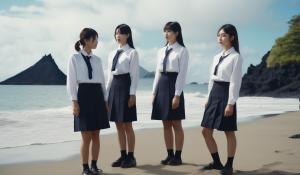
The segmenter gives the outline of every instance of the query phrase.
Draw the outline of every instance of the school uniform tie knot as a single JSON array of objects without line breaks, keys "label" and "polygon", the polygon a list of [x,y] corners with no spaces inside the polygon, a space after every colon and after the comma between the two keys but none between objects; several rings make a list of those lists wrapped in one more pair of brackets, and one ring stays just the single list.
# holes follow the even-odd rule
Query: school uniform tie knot
[{"label": "school uniform tie knot", "polygon": [[115,71],[116,67],[119,57],[123,51],[124,50],[121,49],[117,50],[117,51],[113,59],[113,61],[111,71]]},{"label": "school uniform tie knot", "polygon": [[92,79],[92,68],[90,60],[92,57],[93,56],[86,56],[82,54],[81,53],[82,57],[83,57],[88,69],[88,75],[89,79]]},{"label": "school uniform tie knot", "polygon": [[172,50],[172,48],[168,49],[167,47],[165,51],[165,56],[163,62],[163,72],[166,73],[166,69],[168,57],[170,53]]},{"label": "school uniform tie knot", "polygon": [[222,61],[229,55],[231,54],[228,54],[224,56],[223,55],[219,58],[219,62],[218,63],[215,67],[214,71],[214,75],[217,75],[218,69],[219,66]]}]

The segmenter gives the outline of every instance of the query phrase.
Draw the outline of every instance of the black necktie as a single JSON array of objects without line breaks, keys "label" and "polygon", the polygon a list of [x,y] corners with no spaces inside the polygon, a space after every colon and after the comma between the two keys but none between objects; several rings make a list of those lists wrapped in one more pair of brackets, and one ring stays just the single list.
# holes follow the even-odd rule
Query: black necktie
[{"label": "black necktie", "polygon": [[218,63],[215,67],[214,71],[214,75],[217,75],[219,65],[229,54],[225,56],[221,56],[219,59],[219,62]]},{"label": "black necktie", "polygon": [[120,55],[123,51],[124,50],[118,50],[113,59],[113,61],[111,71],[115,71],[118,60]]},{"label": "black necktie", "polygon": [[81,54],[85,61],[88,69],[88,75],[89,79],[92,79],[92,67],[90,62],[91,56],[86,56],[81,53]]},{"label": "black necktie", "polygon": [[172,48],[168,49],[167,47],[165,51],[165,56],[163,62],[163,71],[165,74],[166,70],[167,63],[168,57],[169,55],[172,50]]}]

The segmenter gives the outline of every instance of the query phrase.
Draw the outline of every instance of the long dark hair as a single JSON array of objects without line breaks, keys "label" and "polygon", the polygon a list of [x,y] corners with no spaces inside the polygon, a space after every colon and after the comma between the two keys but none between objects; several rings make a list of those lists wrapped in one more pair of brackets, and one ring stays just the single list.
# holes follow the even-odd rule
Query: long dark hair
[{"label": "long dark hair", "polygon": [[[185,47],[183,40],[181,27],[179,23],[175,21],[174,22],[170,22],[166,23],[163,29],[164,32],[168,30],[169,31],[171,31],[175,33],[178,32],[178,34],[176,40],[181,46]],[[168,42],[168,40],[166,44],[167,46]]]},{"label": "long dark hair", "polygon": [[89,39],[93,38],[94,41],[98,36],[98,34],[94,29],[90,28],[84,28],[80,33],[80,37],[79,35],[80,39],[75,43],[75,50],[79,52],[81,50],[80,45],[82,45],[84,47],[86,43],[85,44],[85,40],[89,40]]},{"label": "long dark hair", "polygon": [[118,25],[115,29],[114,36],[115,38],[117,30],[119,30],[120,34],[124,34],[129,35],[128,40],[127,38],[127,43],[130,47],[134,49],[134,46],[132,36],[131,28],[126,24],[122,24]]},{"label": "long dark hair", "polygon": [[223,31],[231,37],[233,36],[234,37],[233,41],[231,41],[232,46],[233,46],[238,53],[240,53],[239,46],[238,34],[235,26],[231,24],[226,24],[222,26],[221,26],[218,31],[218,34],[223,28]]}]

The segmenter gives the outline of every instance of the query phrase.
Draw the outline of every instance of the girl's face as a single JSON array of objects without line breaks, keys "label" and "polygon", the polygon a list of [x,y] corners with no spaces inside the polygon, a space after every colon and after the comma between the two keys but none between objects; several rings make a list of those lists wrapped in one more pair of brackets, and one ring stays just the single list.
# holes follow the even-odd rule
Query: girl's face
[{"label": "girl's face", "polygon": [[98,37],[94,38],[91,38],[87,40],[85,40],[85,47],[91,49],[96,49],[98,44]]},{"label": "girl's face", "polygon": [[232,42],[234,38],[234,36],[230,36],[229,34],[225,33],[223,29],[221,29],[217,35],[217,38],[219,45],[220,43],[223,48],[228,48],[232,47]]},{"label": "girl's face", "polygon": [[176,33],[170,30],[167,30],[163,33],[165,33],[165,37],[169,44],[170,43],[171,44],[176,42],[178,34],[178,32],[176,32]]},{"label": "girl's face", "polygon": [[115,38],[120,45],[125,45],[127,42],[129,35],[130,34],[121,34],[120,30],[118,28],[116,31]]}]

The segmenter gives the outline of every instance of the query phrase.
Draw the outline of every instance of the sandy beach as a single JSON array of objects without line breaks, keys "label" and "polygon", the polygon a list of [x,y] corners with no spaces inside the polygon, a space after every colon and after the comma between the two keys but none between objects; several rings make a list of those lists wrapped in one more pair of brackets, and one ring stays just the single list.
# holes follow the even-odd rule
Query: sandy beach
[{"label": "sandy beach", "polygon": [[[293,175],[300,174],[300,139],[293,139],[289,137],[300,133],[300,111],[295,112],[289,112],[278,115],[269,115],[250,122],[239,124],[238,133],[237,131],[238,147],[234,163],[235,174],[240,175],[283,175],[281,174]],[[187,174],[198,175],[219,174],[218,171],[200,171],[201,167],[211,161],[210,155],[207,150],[204,140],[201,134],[201,127],[185,128],[185,141],[182,155],[184,163],[184,165],[176,167],[159,165],[159,163],[166,155],[162,132],[162,129],[147,129],[136,132],[136,150],[135,154],[137,161],[138,167],[129,169],[113,168],[109,165],[119,156],[119,151],[117,139],[115,134],[101,136],[101,147],[100,160],[98,164],[107,175],[138,175],[142,174],[161,175],[189,175]],[[72,175],[81,173],[81,164],[79,154],[62,161],[45,161],[0,165],[0,175],[14,175],[18,174],[27,175],[37,174],[52,175]],[[219,150],[222,161],[226,162],[226,140],[222,132],[215,132],[216,139],[219,146]],[[55,150],[49,150],[49,154],[55,154]]]},{"label": "sandy beach", "polygon": [[[232,153],[230,145],[236,144],[234,139],[228,145],[225,133],[215,129],[213,134],[217,143],[220,160],[228,169],[233,164],[233,175],[300,175],[300,0],[250,0],[244,1],[238,0],[222,1],[218,0],[164,1],[130,0],[123,1],[77,0],[0,0],[0,22],[1,26],[0,53],[0,175],[82,175],[83,167],[87,170],[86,143],[82,144],[82,132],[103,128],[100,132],[100,152],[97,163],[98,168],[102,170],[104,175],[221,175],[219,170],[201,170],[213,161],[212,155],[217,163],[217,154],[211,155],[202,134],[202,126],[218,125],[221,130],[231,131],[236,130],[237,145],[236,154],[231,165]],[[112,167],[112,163],[121,157],[119,141],[120,126],[108,121],[132,122],[135,138],[134,156],[138,166],[131,168]],[[177,151],[177,157],[181,152],[182,166],[161,165],[168,155],[164,137],[164,129],[161,119],[178,120],[183,118],[182,127],[184,131],[184,144],[182,150],[182,132],[176,132],[177,139],[165,139],[174,142],[173,152]],[[131,125],[124,125],[126,142],[133,142]],[[98,135],[92,135],[94,160],[98,152]],[[225,121],[222,113],[232,113],[231,117]],[[80,153],[81,143],[83,148],[84,166]],[[89,167],[95,164],[90,154]],[[177,164],[176,159],[167,164]],[[131,158],[132,144],[128,158]],[[88,136],[83,134],[85,143]],[[227,133],[230,142],[232,135]],[[133,162],[126,161],[124,166]],[[175,141],[180,150],[176,150]],[[125,138],[120,136],[121,143]],[[173,123],[174,128],[179,128]],[[214,144],[211,150],[215,150]]]}]

